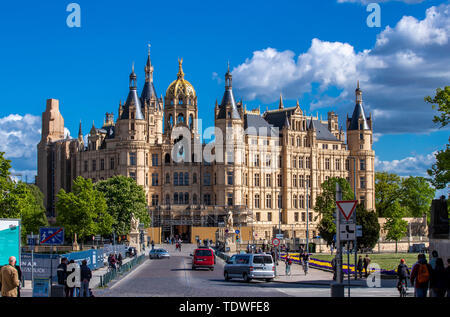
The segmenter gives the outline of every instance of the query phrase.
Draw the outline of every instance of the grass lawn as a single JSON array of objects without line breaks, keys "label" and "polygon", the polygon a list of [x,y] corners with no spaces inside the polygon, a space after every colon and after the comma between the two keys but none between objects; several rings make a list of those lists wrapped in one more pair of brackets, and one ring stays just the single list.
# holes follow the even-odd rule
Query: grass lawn
[{"label": "grass lawn", "polygon": [[[377,263],[382,269],[387,270],[395,270],[399,264],[401,259],[405,259],[407,265],[411,268],[414,263],[416,263],[417,259],[418,253],[386,253],[382,254],[369,254],[370,260],[371,258],[371,263]],[[312,255],[311,254],[311,258],[315,258],[321,260],[331,261],[335,255],[317,253]],[[350,254],[350,264],[354,264],[354,254]],[[347,264],[347,254],[343,254],[343,262]],[[358,259],[360,255],[364,258],[365,254],[358,254]]]}]

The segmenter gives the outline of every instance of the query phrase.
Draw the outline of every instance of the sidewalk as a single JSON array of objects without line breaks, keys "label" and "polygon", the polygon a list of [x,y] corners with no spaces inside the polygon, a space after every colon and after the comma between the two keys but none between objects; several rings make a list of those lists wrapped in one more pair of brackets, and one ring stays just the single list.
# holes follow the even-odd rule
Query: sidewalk
[{"label": "sidewalk", "polygon": [[[95,288],[96,288],[100,285],[101,279],[103,276],[107,274],[108,270],[108,266],[104,264],[104,266],[94,271],[92,271],[92,277],[89,285],[91,289],[95,292]],[[32,297],[32,284],[31,280],[26,280],[24,286],[22,286],[21,291],[21,297]],[[133,258],[128,257],[123,259],[122,264],[122,265],[127,263],[131,261]],[[145,254],[149,254],[148,253],[151,248],[150,246],[150,248],[146,248],[145,253]],[[138,252],[138,256],[142,255],[145,252],[143,251],[139,253]]]},{"label": "sidewalk", "polygon": [[[329,285],[334,282],[333,279],[333,273],[313,268],[309,265],[308,273],[306,276],[302,266],[298,264],[294,263],[291,266],[291,274],[286,277],[285,270],[285,265],[284,261],[279,261],[279,264],[276,269],[277,271],[277,275],[274,281],[281,283],[307,284],[314,285]],[[350,282],[350,285],[354,287],[366,287],[366,280],[362,279],[354,280],[354,276],[352,274]],[[347,275],[345,275],[344,284],[348,285]]]}]

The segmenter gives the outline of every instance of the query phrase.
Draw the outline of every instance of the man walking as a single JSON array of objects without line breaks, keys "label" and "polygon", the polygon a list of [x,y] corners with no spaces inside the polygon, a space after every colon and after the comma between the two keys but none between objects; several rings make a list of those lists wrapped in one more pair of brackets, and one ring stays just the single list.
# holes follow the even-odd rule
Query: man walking
[{"label": "man walking", "polygon": [[363,261],[363,264],[365,273],[365,277],[367,278],[369,274],[368,271],[368,267],[371,261],[371,260],[367,253],[366,256]]},{"label": "man walking", "polygon": [[89,284],[90,280],[92,277],[92,273],[90,269],[87,265],[87,261],[83,259],[80,269],[81,288],[81,292],[80,297],[90,297],[89,288]]},{"label": "man walking", "polygon": [[363,265],[363,261],[362,256],[359,256],[358,262],[357,265],[357,270],[359,273],[360,279],[362,279]]},{"label": "man walking", "polygon": [[17,290],[20,285],[20,282],[18,277],[18,273],[15,267],[16,263],[16,259],[13,255],[9,259],[9,264],[2,267],[0,274],[1,293],[2,297],[18,297],[18,292]]},{"label": "man walking", "polygon": [[67,297],[69,297],[69,289],[67,285],[67,275],[68,277],[67,270],[67,265],[68,259],[64,257],[64,258],[61,259],[61,263],[58,265],[57,270],[57,274],[58,284],[60,285],[64,285],[64,290],[66,298]]}]

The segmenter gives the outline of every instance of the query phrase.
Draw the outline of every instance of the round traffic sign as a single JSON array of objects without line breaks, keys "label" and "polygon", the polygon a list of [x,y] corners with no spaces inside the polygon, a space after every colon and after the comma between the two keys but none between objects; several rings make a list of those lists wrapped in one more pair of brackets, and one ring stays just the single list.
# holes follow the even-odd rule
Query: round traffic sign
[{"label": "round traffic sign", "polygon": [[239,230],[235,230],[235,233],[238,234],[241,232]]},{"label": "round traffic sign", "polygon": [[274,238],[272,241],[273,246],[277,247],[278,246],[280,245],[280,240],[278,238]]}]

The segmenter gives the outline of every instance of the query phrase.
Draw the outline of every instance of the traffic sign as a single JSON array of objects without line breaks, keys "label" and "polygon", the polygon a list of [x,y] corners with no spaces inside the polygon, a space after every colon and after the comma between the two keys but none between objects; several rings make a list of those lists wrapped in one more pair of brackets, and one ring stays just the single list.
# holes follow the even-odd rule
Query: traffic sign
[{"label": "traffic sign", "polygon": [[32,246],[36,245],[39,241],[39,236],[37,235],[27,235],[27,244],[31,246]]},{"label": "traffic sign", "polygon": [[357,200],[354,200],[350,201],[336,201],[337,206],[341,213],[345,218],[348,221],[350,218],[356,207],[358,201]]},{"label": "traffic sign", "polygon": [[355,240],[356,238],[356,228],[355,224],[341,224],[340,227],[340,240],[343,241],[348,241]]},{"label": "traffic sign", "polygon": [[61,227],[41,227],[40,229],[39,236],[40,244],[55,245],[62,245],[64,242],[64,229]]},{"label": "traffic sign", "polygon": [[273,246],[277,247],[278,246],[280,245],[280,240],[277,238],[273,238],[272,242]]},{"label": "traffic sign", "polygon": [[235,233],[238,234],[241,232],[239,230],[235,230]]},{"label": "traffic sign", "polygon": [[357,225],[356,228],[356,237],[361,237],[363,236],[362,231],[362,227],[361,225]]},{"label": "traffic sign", "polygon": [[280,239],[284,239],[284,235],[282,234],[276,234],[276,238],[282,240]]}]

